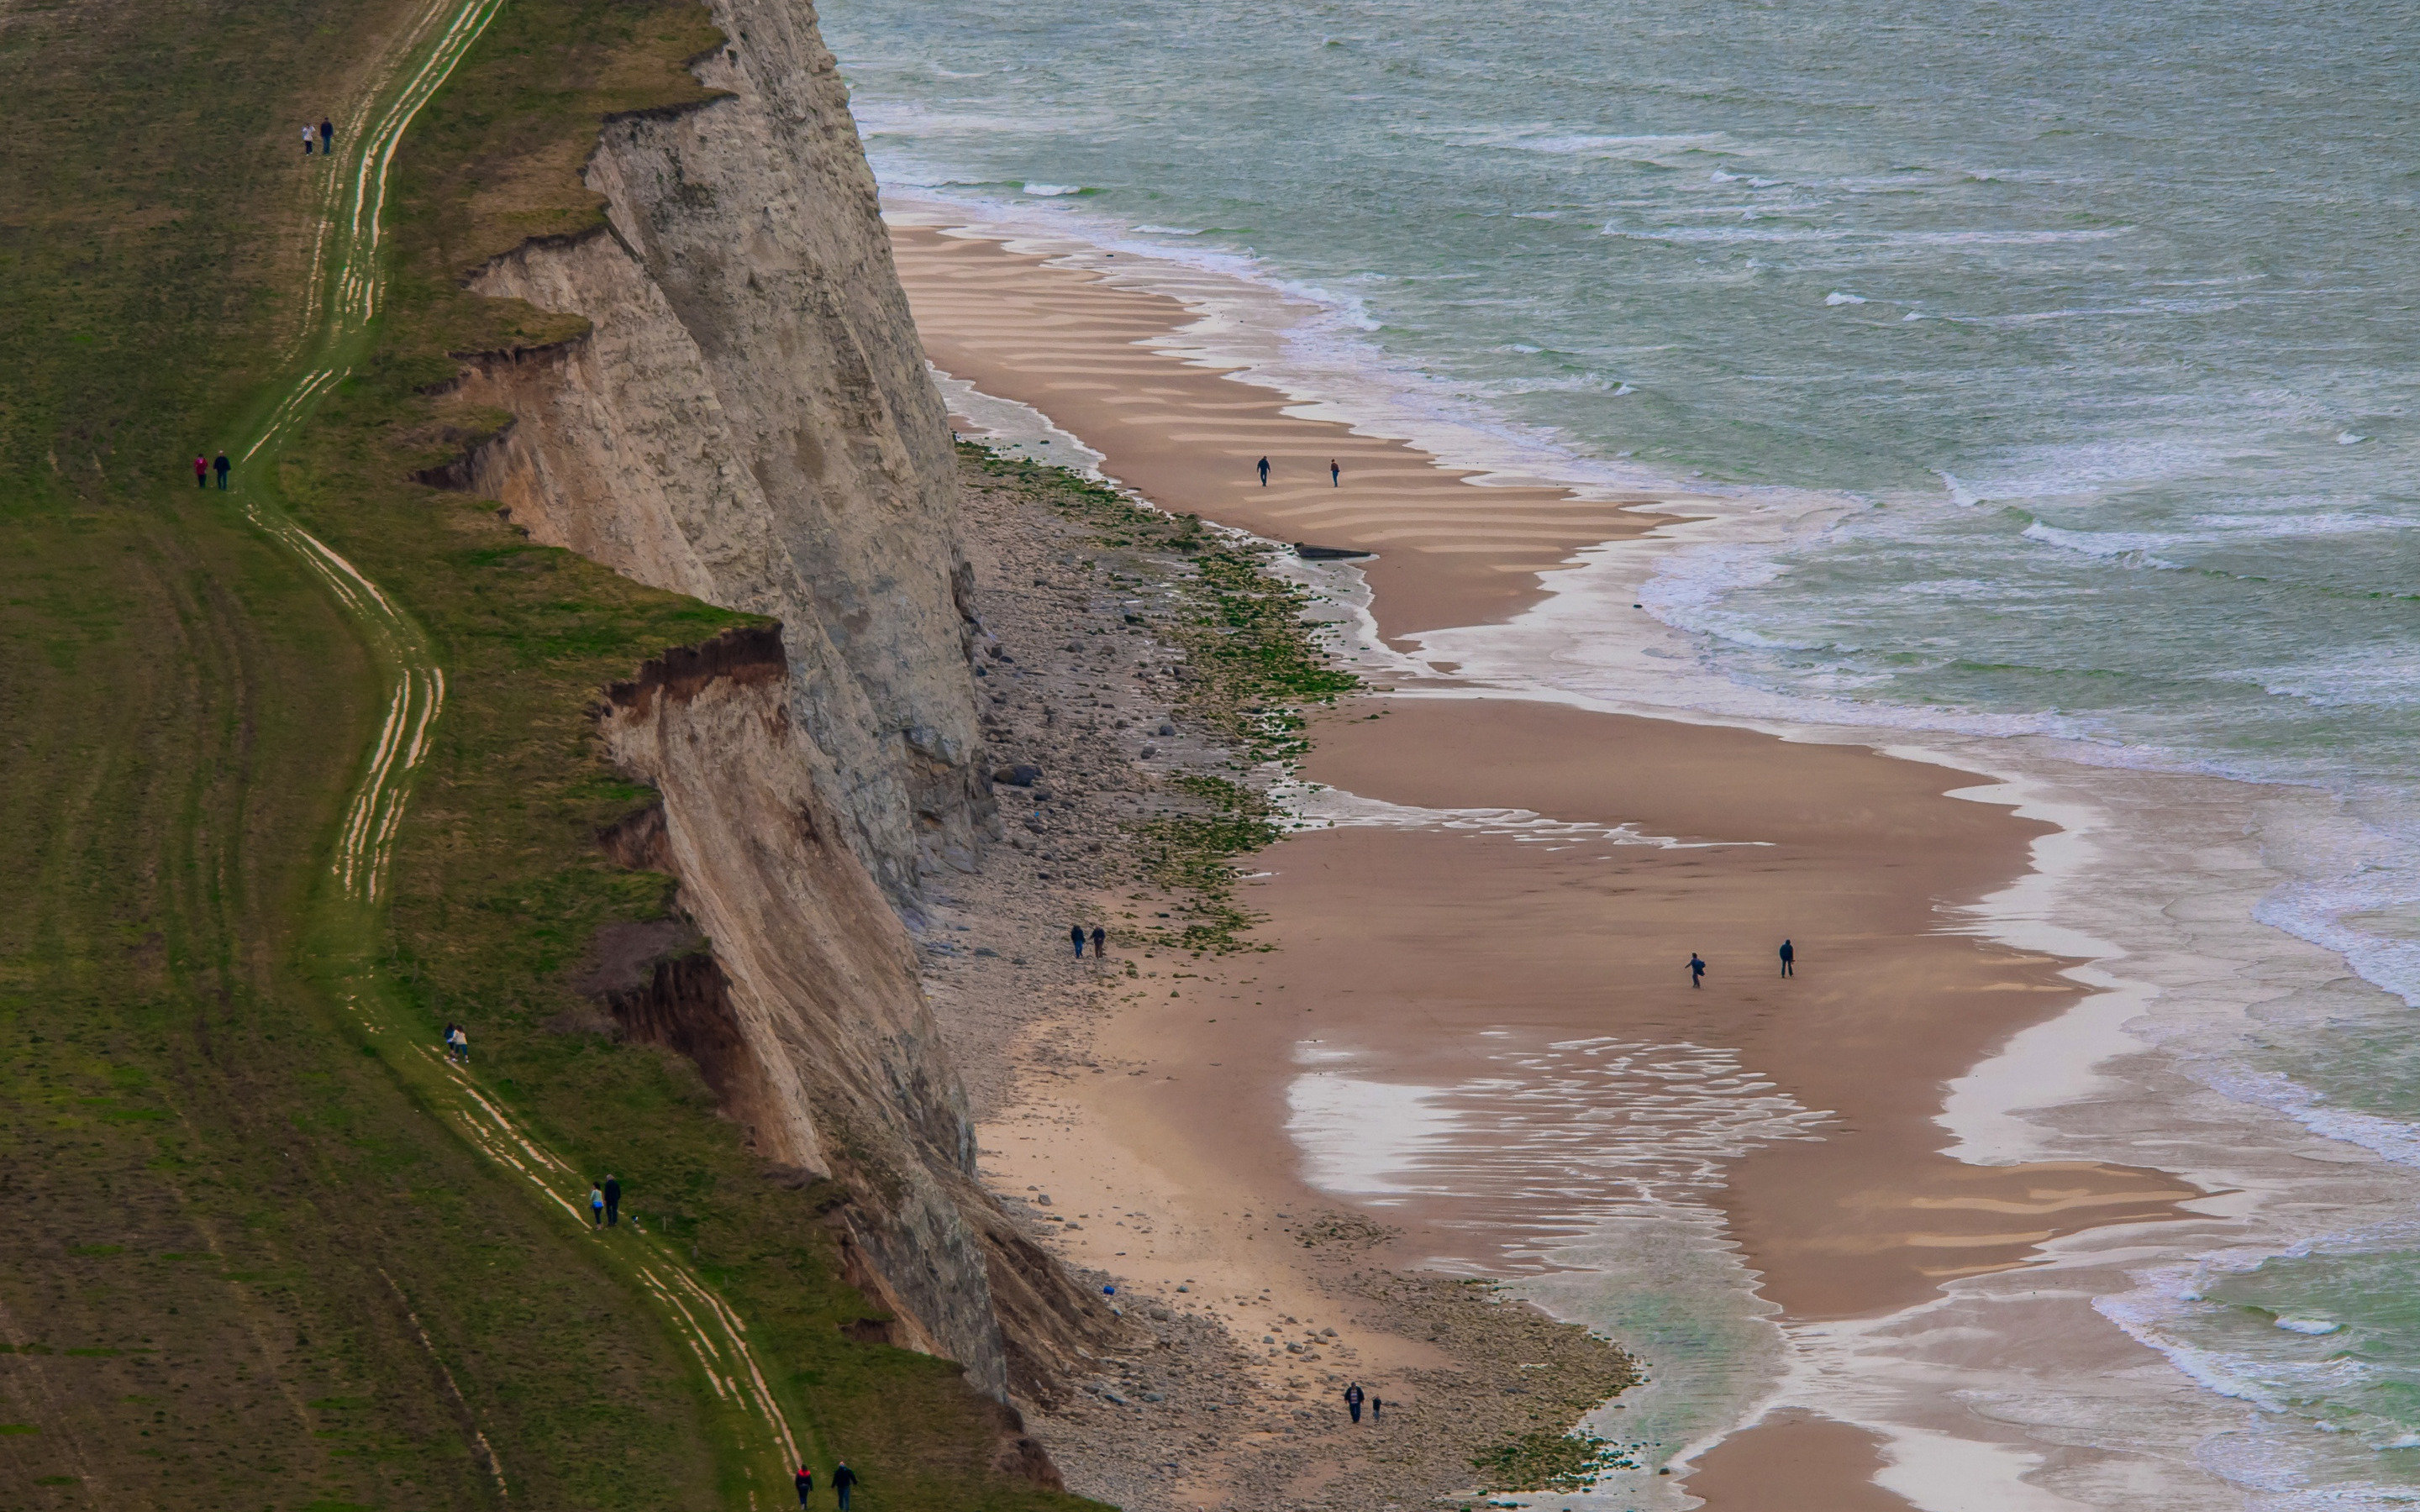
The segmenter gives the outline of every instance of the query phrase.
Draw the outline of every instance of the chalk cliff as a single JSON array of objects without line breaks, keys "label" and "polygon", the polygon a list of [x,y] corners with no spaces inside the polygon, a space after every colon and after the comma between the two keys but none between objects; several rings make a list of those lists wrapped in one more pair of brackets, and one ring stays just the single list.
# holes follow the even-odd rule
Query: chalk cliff
[{"label": "chalk cliff", "polygon": [[690,1053],[763,1157],[806,1176],[831,1176],[850,1198],[834,1211],[856,1283],[895,1316],[887,1341],[960,1361],[979,1389],[1049,1402],[1078,1348],[1098,1348],[1119,1336],[1119,1320],[1016,1229],[977,1181],[964,1092],[939,1043],[904,926],[840,836],[836,814],[816,788],[785,689],[792,673],[776,629],[734,630],[703,646],[675,648],[609,691],[597,711],[598,731],[615,763],[656,787],[662,799],[603,838],[618,859],[675,876],[678,904],[711,945],[710,956],[668,954],[642,985],[609,996],[625,1034]]},{"label": "chalk cliff", "polygon": [[692,66],[723,97],[699,108],[609,120],[584,173],[610,224],[584,237],[526,245],[474,272],[473,289],[590,319],[587,337],[535,352],[482,356],[463,377],[465,397],[512,412],[516,424],[467,459],[458,482],[508,506],[513,523],[644,582],[782,620],[790,661],[789,700],[819,781],[852,847],[895,901],[911,902],[921,873],[973,868],[975,843],[995,811],[974,763],[978,742],[969,673],[970,574],[957,543],[953,441],[899,284],[842,82],[803,0],[716,0],[710,8],[728,42]]},{"label": "chalk cliff", "polygon": [[594,990],[628,1037],[688,1054],[766,1161],[828,1196],[851,1278],[894,1318],[866,1336],[952,1357],[981,1390],[1050,1401],[1078,1350],[1118,1338],[1121,1320],[1021,1235],[976,1181],[966,1100],[923,997],[905,925],[924,877],[975,868],[980,839],[998,824],[980,760],[972,676],[971,575],[957,543],[954,449],[900,287],[842,85],[804,0],[710,0],[727,44],[691,65],[719,97],[701,106],[608,120],[584,172],[607,223],[590,234],[527,244],[470,273],[474,290],[587,318],[587,333],[554,347],[466,357],[460,397],[514,418],[441,478],[502,502],[515,525],[643,581],[781,622],[667,653],[602,700],[597,725],[613,759],[661,795],[602,840],[626,863],[670,872],[695,933]]}]

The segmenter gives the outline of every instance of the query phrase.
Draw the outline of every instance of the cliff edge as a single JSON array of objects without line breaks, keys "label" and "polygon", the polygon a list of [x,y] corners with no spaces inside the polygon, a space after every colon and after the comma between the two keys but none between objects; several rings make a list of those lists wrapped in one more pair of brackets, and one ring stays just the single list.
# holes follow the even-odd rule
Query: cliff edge
[{"label": "cliff edge", "polygon": [[897,278],[843,84],[804,0],[716,0],[708,7],[727,43],[691,63],[717,98],[700,106],[608,119],[583,178],[603,198],[606,224],[578,237],[525,244],[470,275],[474,291],[587,318],[589,333],[556,347],[472,357],[460,383],[465,400],[511,413],[514,423],[458,464],[447,481],[502,501],[515,525],[648,584],[782,621],[788,656],[787,697],[809,761],[851,847],[895,902],[911,905],[922,875],[974,869],[978,837],[998,821],[981,772],[970,671],[971,577],[957,538],[953,440]]},{"label": "cliff edge", "polygon": [[514,526],[652,585],[781,622],[669,651],[609,691],[595,712],[609,756],[660,796],[600,839],[619,860],[675,877],[681,923],[598,946],[620,965],[587,984],[628,1037],[689,1056],[759,1157],[794,1176],[839,1234],[848,1279],[891,1316],[865,1335],[958,1361],[981,1391],[1049,1403],[1078,1350],[1117,1340],[1125,1323],[1017,1231],[978,1182],[965,1093],[925,1003],[906,926],[924,876],[976,868],[980,842],[998,824],[981,758],[972,677],[972,576],[959,541],[954,446],[914,329],[835,64],[802,0],[712,0],[724,44],[690,62],[714,97],[699,104],[607,118],[582,177],[602,200],[603,224],[583,234],[527,242],[468,274],[473,291],[584,318],[586,332],[551,346],[465,355],[456,401],[511,418],[435,480],[498,499]]}]

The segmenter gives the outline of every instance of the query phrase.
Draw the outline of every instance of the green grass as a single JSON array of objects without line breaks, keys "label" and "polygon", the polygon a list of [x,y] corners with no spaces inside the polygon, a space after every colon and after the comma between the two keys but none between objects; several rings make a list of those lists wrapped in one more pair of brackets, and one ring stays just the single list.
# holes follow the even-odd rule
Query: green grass
[{"label": "green grass", "polygon": [[1507,1492],[1584,1491],[1606,1473],[1619,1469],[1637,1469],[1636,1458],[1584,1428],[1566,1433],[1544,1428],[1522,1435],[1471,1459],[1489,1489]]},{"label": "green grass", "polygon": [[[737,619],[521,541],[479,505],[403,481],[480,427],[421,392],[452,370],[447,352],[565,337],[577,323],[466,296],[453,275],[522,236],[593,224],[597,206],[573,176],[601,113],[699,99],[680,61],[715,39],[695,5],[515,0],[421,120],[397,160],[389,313],[276,471],[248,470],[236,496],[194,490],[184,465],[274,402],[303,273],[309,199],[294,128],[323,114],[403,7],[127,3],[13,13],[0,41],[11,131],[0,134],[1,436],[10,466],[0,538],[0,1309],[11,1400],[37,1404],[0,1466],[0,1505],[377,1506],[504,1505],[477,1442],[492,1444],[514,1505],[708,1508],[782,1494],[614,1252],[448,1132],[397,1047],[366,1040],[338,995],[357,956],[380,962],[381,1004],[429,1034],[448,1015],[476,1024],[481,1078],[553,1147],[626,1180],[630,1211],[674,1240],[742,1314],[795,1427],[867,1475],[868,1506],[1010,1508],[1073,1504],[992,1473],[993,1417],[947,1364],[845,1338],[838,1326],[870,1311],[839,1279],[818,1197],[767,1181],[685,1063],[544,1026],[576,1002],[563,978],[597,923],[659,911],[664,879],[616,872],[596,856],[592,831],[640,797],[598,760],[582,712],[605,681]],[[298,563],[243,521],[242,497],[279,501],[381,583],[427,629],[453,689],[399,845],[390,914],[366,922],[327,883],[334,825],[383,706],[378,669],[359,635]]]}]

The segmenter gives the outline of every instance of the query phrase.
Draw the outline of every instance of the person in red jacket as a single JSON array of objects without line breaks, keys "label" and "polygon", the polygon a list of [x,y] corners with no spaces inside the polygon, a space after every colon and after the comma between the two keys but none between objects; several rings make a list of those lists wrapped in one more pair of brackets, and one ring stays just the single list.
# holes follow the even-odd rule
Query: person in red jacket
[{"label": "person in red jacket", "polygon": [[814,1472],[810,1466],[802,1464],[797,1470],[794,1478],[794,1483],[800,1507],[804,1507],[809,1504],[814,1486]]},{"label": "person in red jacket", "polygon": [[205,455],[197,454],[194,460],[194,471],[196,481],[197,487],[208,488],[209,461]]}]

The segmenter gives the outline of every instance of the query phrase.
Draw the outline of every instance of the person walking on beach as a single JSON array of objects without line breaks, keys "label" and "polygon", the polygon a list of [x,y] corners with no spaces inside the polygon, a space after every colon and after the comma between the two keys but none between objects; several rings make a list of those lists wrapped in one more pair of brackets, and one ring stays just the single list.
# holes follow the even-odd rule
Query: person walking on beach
[{"label": "person walking on beach", "polygon": [[1085,932],[1080,924],[1071,926],[1070,936],[1076,959],[1082,960],[1085,942]]},{"label": "person walking on beach", "polygon": [[217,455],[212,466],[217,476],[219,490],[225,491],[227,487],[227,479],[232,464],[225,452],[221,451]]},{"label": "person walking on beach", "polygon": [[603,1183],[601,1191],[604,1206],[605,1223],[607,1227],[618,1227],[618,1210],[621,1198],[621,1187],[616,1178],[609,1173]]},{"label": "person walking on beach", "polygon": [[1794,977],[1794,947],[1790,939],[1785,938],[1778,949],[1781,977]]},{"label": "person walking on beach", "polygon": [[194,470],[197,487],[208,488],[209,459],[204,455],[198,453],[194,460]]},{"label": "person walking on beach", "polygon": [[1262,487],[1266,487],[1271,467],[1269,460],[1264,455],[1257,463],[1257,468]]},{"label": "person walking on beach", "polygon": [[1693,950],[1687,967],[1691,976],[1691,984],[1693,989],[1701,987],[1703,976],[1707,969],[1707,964]]},{"label": "person walking on beach", "polygon": [[1335,459],[1331,459],[1328,470],[1331,475],[1331,487],[1341,487],[1341,467]]},{"label": "person walking on beach", "polygon": [[1104,928],[1096,925],[1091,933],[1091,941],[1096,964],[1106,957],[1106,932]]},{"label": "person walking on beach", "polygon": [[605,1200],[601,1188],[593,1185],[589,1197],[589,1204],[592,1213],[592,1223],[595,1227],[601,1228],[604,1224]]},{"label": "person walking on beach", "polygon": [[795,1473],[794,1481],[799,1506],[804,1507],[809,1504],[814,1486],[814,1472],[809,1465],[800,1464]]},{"label": "person walking on beach", "polygon": [[832,1484],[836,1493],[841,1512],[845,1512],[849,1505],[852,1487],[857,1483],[858,1475],[842,1460],[836,1463],[832,1477]]},{"label": "person walking on beach", "polygon": [[318,129],[320,139],[323,155],[332,155],[334,129],[331,120],[323,117]]}]

